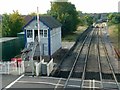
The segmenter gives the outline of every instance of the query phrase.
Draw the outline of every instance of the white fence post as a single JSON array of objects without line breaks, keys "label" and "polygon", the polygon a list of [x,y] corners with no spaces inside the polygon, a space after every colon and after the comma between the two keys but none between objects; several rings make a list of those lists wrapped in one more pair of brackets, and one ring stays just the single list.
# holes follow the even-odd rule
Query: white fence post
[{"label": "white fence post", "polygon": [[21,64],[22,63],[18,62],[18,70],[19,76],[21,73]]},{"label": "white fence post", "polygon": [[10,74],[10,65],[9,60],[7,63],[6,61],[7,69],[6,67],[7,73],[8,74]]},{"label": "white fence post", "polygon": [[0,62],[0,70],[2,70],[2,64]]},{"label": "white fence post", "polygon": [[2,71],[1,75],[2,73],[5,74],[6,70],[5,61],[4,63],[3,61],[2,66]]},{"label": "white fence post", "polygon": [[25,71],[25,67],[24,63],[26,62],[22,61],[22,70],[23,74]]},{"label": "white fence post", "polygon": [[48,77],[50,73],[49,70],[49,62],[47,65],[47,75]]},{"label": "white fence post", "polygon": [[40,75],[42,71],[41,68],[41,64],[44,63],[44,59],[38,63],[36,62],[35,64],[36,68],[35,73],[36,71],[36,76],[39,76]]},{"label": "white fence post", "polygon": [[13,65],[14,65],[14,68],[17,73],[17,62],[15,61]]}]

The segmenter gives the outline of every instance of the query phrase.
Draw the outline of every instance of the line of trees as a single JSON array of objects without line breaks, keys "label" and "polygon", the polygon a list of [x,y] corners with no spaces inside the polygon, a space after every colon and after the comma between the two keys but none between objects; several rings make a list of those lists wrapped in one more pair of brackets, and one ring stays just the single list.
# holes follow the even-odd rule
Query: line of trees
[{"label": "line of trees", "polygon": [[79,25],[88,25],[88,26],[94,23],[92,22],[95,22],[95,18],[93,14],[83,13],[80,11],[78,11],[79,15]]},{"label": "line of trees", "polygon": [[84,15],[81,11],[77,11],[75,5],[70,3],[71,2],[52,2],[51,4],[51,8],[48,12],[47,14],[51,15],[61,22],[62,24],[62,36],[66,36],[64,35],[69,34],[77,30],[77,26],[80,25],[89,25],[93,24],[94,20],[94,17],[90,14],[84,13]]},{"label": "line of trees", "polygon": [[[50,15],[57,19],[61,24],[62,22],[62,36],[64,36],[68,34],[70,34],[76,30],[77,30],[77,26],[80,25],[91,25],[94,21],[94,17],[90,14],[84,13],[84,15],[81,11],[77,11],[75,5],[70,3],[71,2],[52,2],[51,4],[51,8],[52,9],[48,10],[47,14],[43,14],[46,15]],[[22,15],[17,11],[13,11],[13,13],[11,14],[3,14],[2,17],[2,24],[0,24],[2,29],[0,29],[0,34],[2,31],[2,36],[4,37],[8,36],[6,37],[14,37],[18,35],[16,34],[22,31],[22,27],[24,26],[25,22],[24,17],[22,17]],[[33,12],[30,14],[27,15],[35,16],[37,14],[34,12]]]},{"label": "line of trees", "polygon": [[108,19],[111,24],[120,24],[120,13],[111,13],[107,14]]}]

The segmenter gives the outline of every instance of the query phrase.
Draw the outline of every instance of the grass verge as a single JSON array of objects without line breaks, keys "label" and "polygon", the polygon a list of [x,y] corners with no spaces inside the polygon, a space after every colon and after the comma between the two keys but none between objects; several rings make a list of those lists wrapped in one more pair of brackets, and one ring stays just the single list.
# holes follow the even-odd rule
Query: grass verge
[{"label": "grass verge", "polygon": [[87,26],[79,26],[76,31],[68,35],[67,35],[61,39],[63,40],[61,41],[65,41],[72,42],[76,41],[77,37],[84,31],[87,29]]},{"label": "grass verge", "polygon": [[120,37],[120,32],[118,26],[120,25],[116,24],[111,24],[113,25],[110,25],[108,29],[109,31],[110,38],[114,47],[118,49],[120,49],[120,45],[119,47],[120,44],[120,42],[119,39],[120,41],[119,35]]}]

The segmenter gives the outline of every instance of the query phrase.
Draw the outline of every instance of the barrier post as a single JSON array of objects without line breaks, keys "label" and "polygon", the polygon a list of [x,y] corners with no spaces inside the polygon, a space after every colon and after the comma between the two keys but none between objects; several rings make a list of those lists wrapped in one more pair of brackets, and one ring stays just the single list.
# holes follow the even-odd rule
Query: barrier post
[{"label": "barrier post", "polygon": [[3,70],[2,71],[2,66],[3,68],[1,61],[0,63],[0,74],[1,74]]},{"label": "barrier post", "polygon": [[47,75],[48,77],[50,73],[49,70],[49,62],[47,65]]},{"label": "barrier post", "polygon": [[15,70],[17,73],[17,62],[16,61],[14,62]]},{"label": "barrier post", "polygon": [[44,58],[43,60],[38,63],[38,62],[35,63],[36,69],[35,67],[36,71],[35,69],[36,75],[37,76],[39,76],[41,74],[42,70],[41,71],[42,66],[41,68],[42,63],[44,63]]},{"label": "barrier post", "polygon": [[23,72],[22,70],[23,74],[25,71],[24,61],[22,61],[22,68]]}]

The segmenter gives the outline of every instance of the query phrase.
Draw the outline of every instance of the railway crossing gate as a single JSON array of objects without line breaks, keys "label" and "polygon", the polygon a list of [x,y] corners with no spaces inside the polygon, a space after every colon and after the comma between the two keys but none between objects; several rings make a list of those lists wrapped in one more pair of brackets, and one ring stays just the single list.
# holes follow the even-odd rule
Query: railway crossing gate
[{"label": "railway crossing gate", "polygon": [[41,75],[45,75],[49,76],[53,70],[54,62],[53,64],[53,60],[52,58],[49,62],[45,62],[44,59],[42,61],[38,62],[25,61],[25,73],[29,73],[33,74],[32,71],[33,73],[32,69],[33,71],[32,67],[33,68],[32,64],[34,63],[34,75],[38,76]]}]

